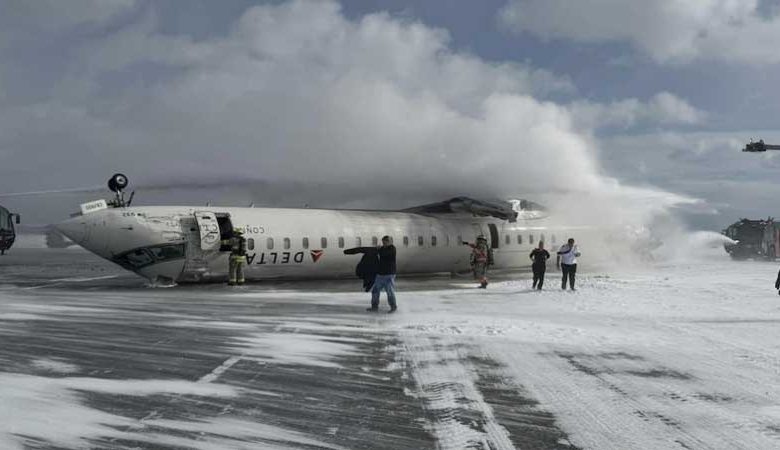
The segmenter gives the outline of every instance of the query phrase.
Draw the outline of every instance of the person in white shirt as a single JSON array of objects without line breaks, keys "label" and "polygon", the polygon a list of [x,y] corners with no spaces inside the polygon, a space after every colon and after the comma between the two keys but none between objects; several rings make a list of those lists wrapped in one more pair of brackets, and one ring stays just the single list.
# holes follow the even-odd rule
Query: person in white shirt
[{"label": "person in white shirt", "polygon": [[580,254],[573,238],[569,238],[566,244],[562,245],[557,253],[556,264],[562,272],[562,289],[566,290],[566,283],[568,278],[570,288],[573,292],[575,289],[575,277],[577,266],[577,258]]}]

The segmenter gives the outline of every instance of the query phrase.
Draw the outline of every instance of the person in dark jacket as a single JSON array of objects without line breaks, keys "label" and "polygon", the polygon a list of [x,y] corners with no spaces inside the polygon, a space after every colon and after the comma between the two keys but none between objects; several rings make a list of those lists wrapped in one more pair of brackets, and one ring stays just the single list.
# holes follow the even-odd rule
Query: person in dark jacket
[{"label": "person in dark jacket", "polygon": [[780,296],[780,272],[779,270],[778,275],[775,285],[775,288],[778,289],[778,293]]},{"label": "person in dark jacket", "polygon": [[372,298],[370,311],[374,312],[378,311],[380,292],[385,289],[387,295],[388,303],[390,307],[389,313],[395,312],[397,308],[395,293],[396,257],[396,248],[392,245],[390,236],[382,236],[382,246],[378,248],[379,263],[378,272],[372,290]]},{"label": "person in dark jacket", "polygon": [[546,270],[546,265],[547,261],[550,257],[550,253],[544,249],[544,242],[540,241],[537,248],[532,251],[529,256],[532,261],[533,281],[533,289],[541,290],[544,282],[544,277]]},{"label": "person in dark jacket", "polygon": [[357,277],[363,280],[363,288],[365,292],[369,292],[373,287],[379,268],[379,264],[378,247],[356,247],[354,248],[347,249],[342,253],[349,255],[362,253],[363,255],[359,263],[357,264],[355,273]]}]

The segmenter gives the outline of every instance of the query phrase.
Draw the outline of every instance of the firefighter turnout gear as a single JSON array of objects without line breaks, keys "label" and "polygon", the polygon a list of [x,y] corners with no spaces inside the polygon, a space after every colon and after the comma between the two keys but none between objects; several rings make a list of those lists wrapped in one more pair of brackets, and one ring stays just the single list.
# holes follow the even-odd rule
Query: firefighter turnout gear
[{"label": "firefighter turnout gear", "polygon": [[229,285],[241,285],[245,283],[244,268],[247,262],[246,258],[247,248],[247,243],[240,230],[234,230],[232,237],[225,242],[230,246],[229,267]]},{"label": "firefighter turnout gear", "polygon": [[474,278],[480,282],[480,288],[486,288],[488,284],[487,271],[488,267],[493,264],[493,259],[492,250],[489,246],[484,236],[478,236],[475,245],[464,241],[463,244],[472,248],[471,262]]}]

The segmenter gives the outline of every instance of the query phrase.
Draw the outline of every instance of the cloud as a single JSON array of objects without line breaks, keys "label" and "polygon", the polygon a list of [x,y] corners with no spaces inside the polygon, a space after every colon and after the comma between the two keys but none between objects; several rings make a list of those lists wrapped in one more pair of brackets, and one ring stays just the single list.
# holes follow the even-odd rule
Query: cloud
[{"label": "cloud", "polygon": [[73,0],[68,2],[66,7],[62,2],[55,0],[37,0],[32,2],[23,0],[3,0],[3,7],[4,14],[0,15],[0,48],[7,46],[17,45],[22,41],[43,33],[59,33],[80,26],[101,24],[133,9],[137,6],[136,0]]},{"label": "cloud", "polygon": [[[19,191],[91,185],[120,170],[142,184],[164,185],[173,178],[188,184],[204,179],[212,186],[251,179],[308,187],[308,198],[329,198],[329,204],[381,208],[407,206],[457,195],[538,197],[553,192],[604,193],[612,198],[627,193],[645,197],[650,190],[625,190],[601,170],[592,133],[581,127],[642,122],[676,123],[697,121],[700,113],[672,94],[662,93],[643,103],[634,99],[609,105],[555,103],[549,94],[574,92],[569,79],[522,64],[484,61],[473,54],[453,51],[447,31],[379,12],[348,20],[335,2],[298,0],[249,8],[225,34],[197,40],[187,35],[163,33],[153,10],[94,39],[77,39],[66,46],[71,59],[55,61],[49,71],[60,76],[37,87],[48,95],[29,94],[0,109],[0,155],[15,166],[0,168],[0,189]],[[212,188],[198,194],[201,201],[267,204],[268,198],[299,197],[293,192],[270,189],[266,183],[248,196]],[[33,211],[63,214],[62,201]],[[660,204],[679,201],[679,196],[649,196]],[[19,62],[24,71],[34,68],[7,56],[5,63]],[[162,201],[160,197],[141,197],[139,201]],[[629,112],[629,119],[615,118],[624,110]],[[24,78],[16,81],[23,87],[33,82]],[[173,201],[191,198],[186,192]]]},{"label": "cloud", "polygon": [[586,43],[626,42],[662,63],[672,62],[681,63],[699,60],[709,60],[739,63],[771,64],[780,62],[780,55],[776,50],[776,44],[780,39],[780,17],[774,12],[765,15],[759,0],[668,0],[627,2],[622,0],[589,0],[574,2],[563,0],[510,0],[499,12],[499,22],[513,31],[531,33],[545,39],[565,39]]},{"label": "cloud", "polygon": [[[609,136],[600,139],[600,147],[605,170],[624,174],[638,185],[658,186],[671,192],[682,192],[705,202],[698,205],[688,205],[679,210],[697,227],[719,230],[741,217],[755,218],[778,214],[776,206],[780,188],[776,182],[780,167],[780,152],[768,152],[764,154],[744,153],[740,151],[753,135],[743,132],[721,132],[667,131],[646,134]],[[759,134],[769,143],[780,142],[780,135],[775,131],[765,131]]]},{"label": "cloud", "polygon": [[634,98],[624,99],[610,103],[598,103],[586,101],[575,101],[569,106],[575,122],[582,129],[593,129],[610,127],[627,128],[643,125],[692,125],[702,123],[707,115],[703,112],[697,109],[684,100],[668,92],[661,92],[650,98],[646,103]]}]

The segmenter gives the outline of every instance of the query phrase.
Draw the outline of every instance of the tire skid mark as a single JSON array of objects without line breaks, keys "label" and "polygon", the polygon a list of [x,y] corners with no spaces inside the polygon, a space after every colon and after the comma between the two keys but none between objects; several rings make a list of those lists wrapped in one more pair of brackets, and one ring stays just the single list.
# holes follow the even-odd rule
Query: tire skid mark
[{"label": "tire skid mark", "polygon": [[402,338],[404,342],[400,355],[405,361],[417,387],[416,395],[426,404],[426,411],[430,416],[430,427],[438,442],[438,447],[444,450],[451,449],[472,449],[511,450],[515,448],[506,429],[499,424],[490,405],[485,400],[476,384],[477,377],[467,361],[466,349],[461,345],[442,338],[438,340],[422,335],[408,334]]}]

